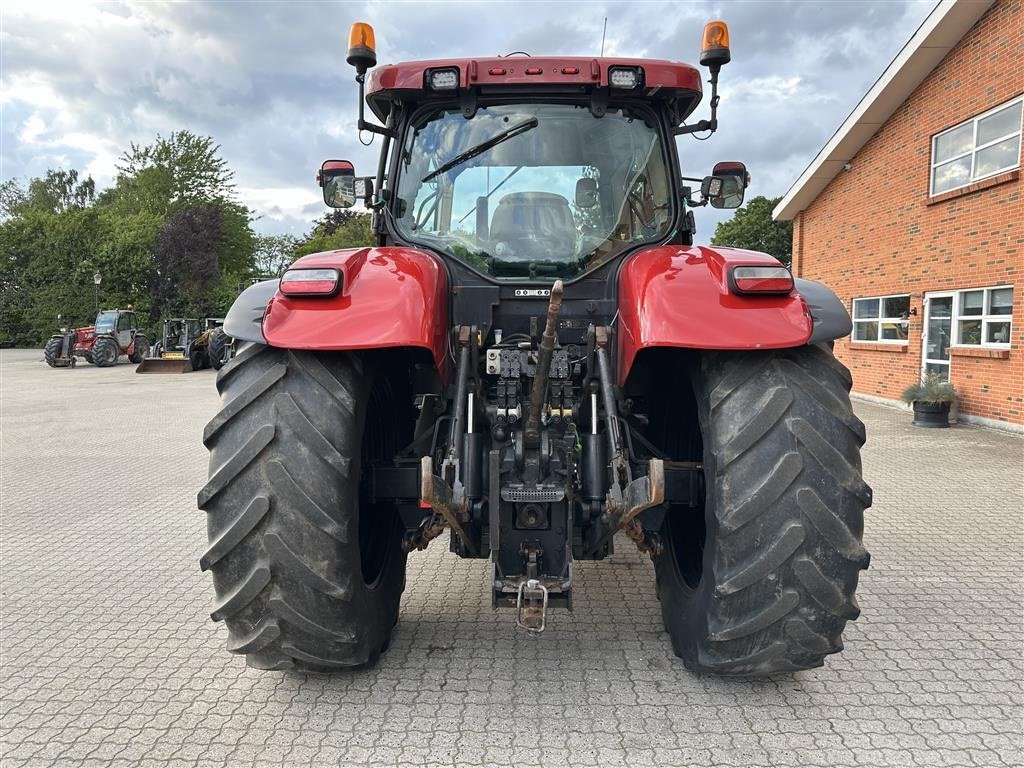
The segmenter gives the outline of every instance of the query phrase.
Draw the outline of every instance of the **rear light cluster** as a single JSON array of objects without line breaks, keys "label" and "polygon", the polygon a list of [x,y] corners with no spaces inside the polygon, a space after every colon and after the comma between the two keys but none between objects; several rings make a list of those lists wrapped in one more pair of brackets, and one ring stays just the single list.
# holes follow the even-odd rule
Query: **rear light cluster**
[{"label": "rear light cluster", "polygon": [[793,289],[794,285],[792,276],[789,270],[782,266],[737,266],[732,268],[730,275],[730,282],[733,292],[741,294],[789,294]]},{"label": "rear light cluster", "polygon": [[281,293],[287,296],[329,296],[335,294],[339,289],[341,280],[339,270],[332,268],[317,268],[315,269],[294,269],[286,271],[281,278],[279,286]]}]

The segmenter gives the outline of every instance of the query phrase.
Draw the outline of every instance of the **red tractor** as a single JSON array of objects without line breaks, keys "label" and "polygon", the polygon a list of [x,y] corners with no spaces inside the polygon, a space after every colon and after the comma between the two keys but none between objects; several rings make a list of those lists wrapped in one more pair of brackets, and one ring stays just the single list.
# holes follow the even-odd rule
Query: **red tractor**
[{"label": "red tractor", "polygon": [[212,572],[217,599],[211,616],[228,627],[228,648],[258,668],[331,670],[374,663],[387,647],[398,616],[408,552],[425,548],[447,528],[452,553],[487,560],[493,607],[508,606],[525,631],[542,631],[552,608],[572,608],[574,561],[605,559],[627,537],[652,558],[664,624],[675,651],[692,670],[728,675],[759,675],[815,667],[841,648],[844,625],[859,614],[854,591],[870,557],[862,545],[863,515],[872,495],[860,472],[864,427],[850,407],[850,375],[831,353],[832,340],[851,333],[850,317],[834,293],[759,252],[694,245],[694,207],[739,207],[749,180],[742,162],[720,163],[703,179],[682,177],[675,137],[716,130],[719,68],[730,60],[727,25],[714,21],[706,26],[700,63],[710,69],[710,118],[687,123],[703,96],[700,70],[672,61],[584,57],[447,59],[382,66],[370,78],[365,100],[380,123],[363,118],[365,72],[376,64],[372,28],[354,25],[348,58],[360,88],[358,129],[380,136],[380,161],[375,178],[357,178],[349,161],[327,161],[318,175],[327,205],[346,208],[361,198],[372,211],[376,245],[305,256],[277,279],[247,288],[227,314],[224,330],[236,340],[237,354],[217,377],[223,408],[205,429],[210,476],[197,501],[208,514],[209,547],[200,566]]},{"label": "red tractor", "polygon": [[44,358],[51,367],[74,367],[76,358],[80,357],[99,367],[113,366],[121,355],[125,355],[134,363],[140,363],[149,353],[149,342],[139,325],[137,314],[131,308],[124,310],[109,310],[98,312],[94,325],[75,329],[61,328],[61,332],[52,336],[44,347]]}]

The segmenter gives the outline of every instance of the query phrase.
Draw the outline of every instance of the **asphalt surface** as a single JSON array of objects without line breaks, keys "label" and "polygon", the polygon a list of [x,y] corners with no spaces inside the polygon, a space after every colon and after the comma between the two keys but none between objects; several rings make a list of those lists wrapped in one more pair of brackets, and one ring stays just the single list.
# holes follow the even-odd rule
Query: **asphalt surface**
[{"label": "asphalt surface", "polygon": [[0,351],[0,762],[4,767],[85,765],[594,766],[1019,766],[1022,762],[1024,440],[966,425],[942,431],[911,429],[908,413],[857,403],[869,432],[863,460],[876,505],[868,511],[865,542],[874,557],[857,593],[863,616],[846,630],[846,650],[817,670],[758,681],[695,677],[673,656],[661,624],[651,565],[624,539],[609,562],[578,564],[575,614],[555,613],[539,639],[516,632],[509,612],[491,612],[483,561],[463,561],[448,553],[443,539],[410,558],[407,589],[392,647],[375,670],[326,675],[252,671],[224,650],[225,630],[208,619],[213,586],[196,562],[206,546],[205,517],[195,509],[195,495],[207,477],[201,429],[218,408],[212,371],[176,376],[136,376],[133,366],[50,370],[36,351]]}]

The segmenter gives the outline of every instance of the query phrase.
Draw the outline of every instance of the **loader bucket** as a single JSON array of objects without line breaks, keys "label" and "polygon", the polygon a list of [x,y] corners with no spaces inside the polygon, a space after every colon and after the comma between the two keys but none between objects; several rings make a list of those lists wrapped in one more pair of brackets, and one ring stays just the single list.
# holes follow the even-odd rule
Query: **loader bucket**
[{"label": "loader bucket", "polygon": [[172,374],[193,372],[191,362],[186,358],[146,358],[137,366],[136,373],[141,374],[147,373],[162,374]]}]

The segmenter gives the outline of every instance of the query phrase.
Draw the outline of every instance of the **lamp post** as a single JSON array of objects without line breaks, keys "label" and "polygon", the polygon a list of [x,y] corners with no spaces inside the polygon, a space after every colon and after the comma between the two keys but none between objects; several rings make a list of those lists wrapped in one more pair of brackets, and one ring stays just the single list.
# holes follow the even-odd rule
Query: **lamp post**
[{"label": "lamp post", "polygon": [[96,313],[99,314],[98,290],[100,285],[102,281],[102,277],[99,271],[96,271],[93,276],[94,290],[94,294],[96,309]]}]

